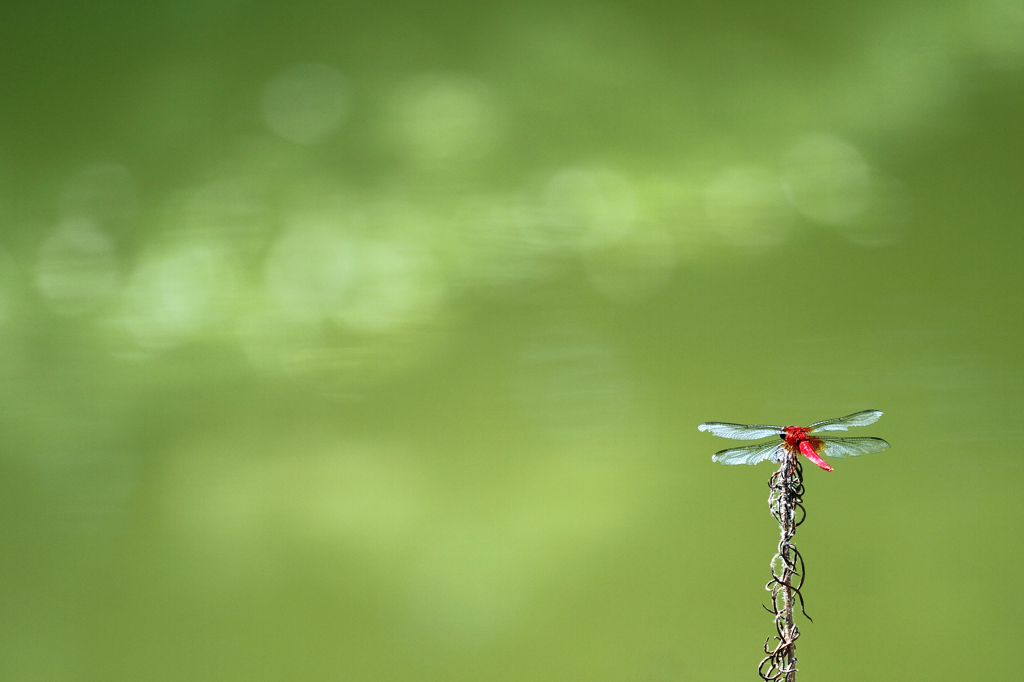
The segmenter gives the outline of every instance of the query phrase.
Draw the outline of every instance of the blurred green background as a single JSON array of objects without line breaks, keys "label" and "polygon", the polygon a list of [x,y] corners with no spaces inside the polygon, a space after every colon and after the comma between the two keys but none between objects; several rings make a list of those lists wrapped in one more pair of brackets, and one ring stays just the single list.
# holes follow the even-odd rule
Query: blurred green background
[{"label": "blurred green background", "polygon": [[696,431],[703,420],[802,424],[874,407],[887,414],[862,434],[889,439],[891,451],[806,471],[808,520],[796,537],[808,568],[800,679],[997,680],[1017,677],[1022,624],[1022,229],[1024,225],[1024,1],[808,3],[489,3],[38,2],[4,0],[0,22],[0,679],[13,681],[142,680],[751,680],[772,623],[760,605],[778,535],[766,505],[771,467],[719,467],[709,456],[730,443]]}]

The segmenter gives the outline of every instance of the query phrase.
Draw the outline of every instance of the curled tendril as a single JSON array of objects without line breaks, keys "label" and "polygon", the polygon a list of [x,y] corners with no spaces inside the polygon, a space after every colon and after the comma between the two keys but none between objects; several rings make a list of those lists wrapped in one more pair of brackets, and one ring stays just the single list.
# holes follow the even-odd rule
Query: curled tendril
[{"label": "curled tendril", "polygon": [[804,609],[804,600],[801,590],[805,576],[804,560],[792,541],[796,528],[804,522],[807,514],[802,502],[804,492],[801,464],[792,453],[787,452],[778,471],[773,474],[769,482],[770,494],[768,500],[771,514],[780,524],[780,540],[777,551],[770,564],[772,578],[765,586],[771,594],[771,607],[762,605],[768,612],[773,614],[777,633],[775,647],[770,647],[771,637],[767,638],[764,645],[765,656],[758,666],[759,676],[767,682],[795,682],[796,668],[795,644],[800,635],[793,618],[794,607],[797,600],[804,616],[811,620]]}]

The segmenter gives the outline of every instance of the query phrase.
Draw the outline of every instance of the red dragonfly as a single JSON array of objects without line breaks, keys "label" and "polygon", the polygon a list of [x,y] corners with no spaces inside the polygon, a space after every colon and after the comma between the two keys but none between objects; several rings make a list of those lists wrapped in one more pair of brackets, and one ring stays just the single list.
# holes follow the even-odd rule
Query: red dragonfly
[{"label": "red dragonfly", "polygon": [[820,436],[815,434],[828,431],[846,431],[849,427],[869,425],[877,421],[883,413],[876,410],[866,410],[843,417],[817,422],[806,427],[791,426],[747,425],[713,422],[707,422],[699,425],[699,431],[708,431],[717,436],[740,440],[752,440],[776,436],[782,440],[723,450],[713,455],[712,460],[728,465],[739,464],[755,465],[767,459],[780,464],[785,453],[802,454],[825,471],[833,471],[832,467],[822,459],[821,455],[838,458],[879,452],[890,447],[884,439],[869,437],[856,437],[852,438]]}]

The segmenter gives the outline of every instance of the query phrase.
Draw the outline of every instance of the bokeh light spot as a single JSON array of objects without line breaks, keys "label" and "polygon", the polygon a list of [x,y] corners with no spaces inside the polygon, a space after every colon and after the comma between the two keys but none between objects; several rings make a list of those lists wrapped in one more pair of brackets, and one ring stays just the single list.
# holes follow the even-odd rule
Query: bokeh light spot
[{"label": "bokeh light spot", "polygon": [[311,322],[324,319],[339,307],[351,284],[356,266],[356,248],[353,238],[354,227],[351,222],[358,221],[358,216],[334,216],[300,215],[289,220],[289,225],[273,246],[266,262],[265,281],[268,295],[284,315],[300,322]]},{"label": "bokeh light spot", "polygon": [[616,242],[632,231],[640,215],[640,206],[635,188],[625,176],[614,170],[597,167],[569,167],[556,172],[547,182],[544,192],[544,204],[551,241],[557,246],[573,250],[582,250],[606,246]]},{"label": "bokeh light spot", "polygon": [[421,220],[387,201],[365,210],[343,201],[328,202],[315,210],[298,212],[286,220],[286,229],[271,247],[264,265],[264,289],[251,299],[249,308],[240,319],[238,330],[249,360],[265,370],[288,372],[336,370],[345,381],[378,376],[403,366],[432,346],[423,335],[434,321],[445,291],[441,269],[431,251],[418,240],[427,237]]},{"label": "bokeh light spot", "polygon": [[436,268],[426,252],[410,243],[379,241],[367,241],[359,246],[356,276],[351,291],[335,312],[336,318],[345,325],[361,332],[376,333],[388,331],[418,320],[429,319],[443,293],[443,287]]},{"label": "bokeh light spot", "polygon": [[312,63],[296,65],[275,75],[264,88],[261,98],[261,109],[264,121],[270,130],[284,139],[298,144],[307,145],[320,141],[336,130],[343,121],[349,106],[349,91],[346,80],[338,70],[325,64]]},{"label": "bokeh light spot", "polygon": [[61,314],[76,315],[94,310],[112,297],[118,288],[120,280],[113,241],[93,221],[83,218],[69,218],[57,227],[42,245],[36,265],[36,286],[51,309]]},{"label": "bokeh light spot", "polygon": [[963,8],[968,12],[968,24],[971,28],[976,47],[981,54],[989,58],[994,66],[1005,68],[1020,68],[1024,59],[1024,0],[984,0],[979,2],[969,3]]},{"label": "bokeh light spot", "polygon": [[221,244],[190,240],[163,250],[155,250],[145,255],[131,275],[124,293],[121,322],[140,348],[154,350],[175,346],[194,338],[201,332],[226,331],[237,308],[241,275],[238,265],[228,248]]},{"label": "bokeh light spot", "polygon": [[468,76],[448,74],[432,74],[415,79],[403,86],[395,100],[396,132],[397,142],[415,164],[426,167],[436,167],[478,158],[489,152],[495,146],[501,127],[501,118],[495,95],[484,82]]},{"label": "bokeh light spot", "polygon": [[831,225],[843,225],[852,223],[869,207],[872,199],[872,180],[871,169],[858,149],[848,142],[834,135],[820,134],[809,134],[801,137],[784,156],[782,162],[783,181],[787,196],[799,212],[809,219]]}]

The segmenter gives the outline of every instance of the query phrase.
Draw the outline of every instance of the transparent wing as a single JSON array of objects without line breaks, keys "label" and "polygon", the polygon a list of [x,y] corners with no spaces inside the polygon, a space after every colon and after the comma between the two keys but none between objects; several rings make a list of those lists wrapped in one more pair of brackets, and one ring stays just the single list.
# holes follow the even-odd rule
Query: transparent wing
[{"label": "transparent wing", "polygon": [[860,456],[866,454],[881,452],[891,446],[883,439],[871,437],[850,438],[820,437],[811,441],[817,454],[837,458],[843,458],[847,456]]},{"label": "transparent wing", "polygon": [[767,459],[777,462],[781,461],[784,447],[784,441],[777,441],[723,450],[713,455],[712,460],[727,465],[744,464],[755,465]]},{"label": "transparent wing", "polygon": [[853,426],[862,426],[871,424],[877,421],[883,413],[877,410],[866,410],[838,418],[822,421],[812,424],[807,428],[808,432],[833,431],[844,431]]},{"label": "transparent wing", "polygon": [[698,431],[707,431],[717,436],[740,440],[755,440],[779,435],[784,431],[780,426],[760,425],[747,425],[713,422],[706,422],[698,426]]}]

